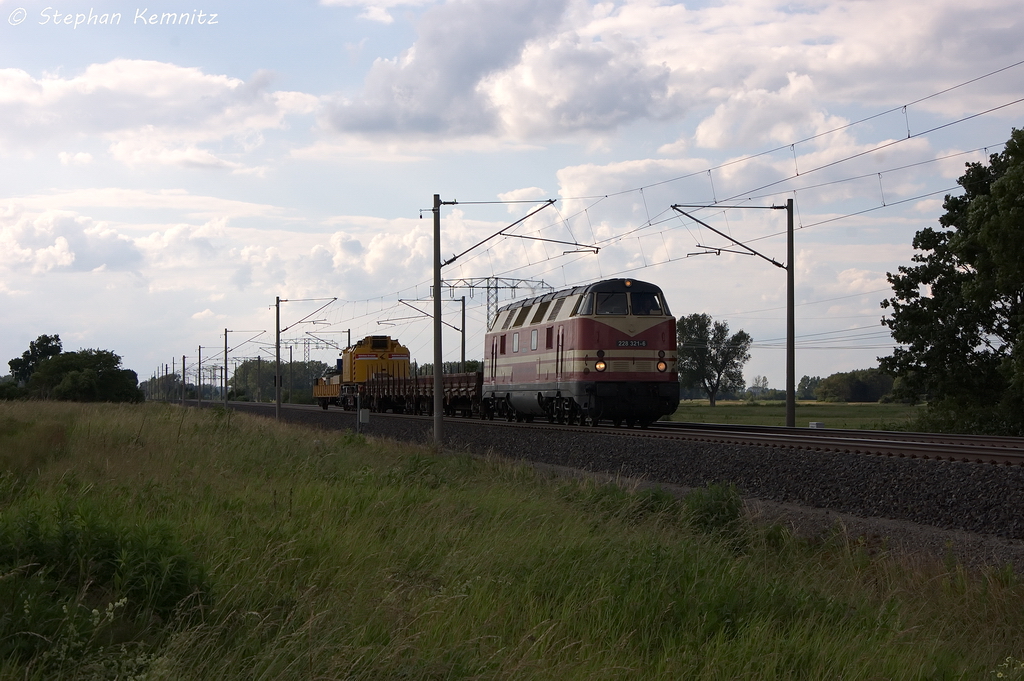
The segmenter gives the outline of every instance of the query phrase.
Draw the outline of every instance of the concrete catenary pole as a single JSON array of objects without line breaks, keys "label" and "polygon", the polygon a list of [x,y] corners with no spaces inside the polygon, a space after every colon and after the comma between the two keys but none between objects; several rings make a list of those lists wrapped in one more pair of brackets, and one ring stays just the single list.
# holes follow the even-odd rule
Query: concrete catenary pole
[{"label": "concrete catenary pole", "polygon": [[795,295],[794,290],[795,286],[794,229],[794,202],[791,197],[786,203],[787,215],[787,328],[786,393],[786,427],[795,427]]},{"label": "concrete catenary pole", "polygon": [[439,194],[434,194],[433,199],[433,246],[433,328],[434,352],[433,411],[434,446],[439,451],[443,441],[443,397],[441,323],[441,255],[440,232],[440,214],[441,200]]},{"label": "concrete catenary pole", "polygon": [[276,353],[275,376],[274,380],[275,386],[275,418],[280,420],[281,402],[281,387],[280,383],[281,369],[280,365],[281,361],[280,352],[280,306],[281,300],[279,296],[276,299],[275,349]]},{"label": "concrete catenary pole", "polygon": [[202,368],[201,345],[198,349],[197,386],[197,406],[202,407]]},{"label": "concrete catenary pole", "polygon": [[224,351],[223,384],[223,403],[226,410],[228,406],[227,377],[228,373],[228,329],[224,328]]}]

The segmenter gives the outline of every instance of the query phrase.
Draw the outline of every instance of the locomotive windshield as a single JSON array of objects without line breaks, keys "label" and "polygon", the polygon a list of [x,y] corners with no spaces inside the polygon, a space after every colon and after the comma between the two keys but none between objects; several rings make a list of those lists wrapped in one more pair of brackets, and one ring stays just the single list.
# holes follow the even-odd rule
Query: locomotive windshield
[{"label": "locomotive windshield", "polygon": [[625,293],[615,292],[596,292],[594,295],[596,300],[595,311],[596,315],[627,315],[627,298]]},{"label": "locomotive windshield", "polygon": [[629,295],[631,296],[632,315],[646,316],[651,315],[661,316],[667,314],[659,295],[653,292],[633,292]]}]

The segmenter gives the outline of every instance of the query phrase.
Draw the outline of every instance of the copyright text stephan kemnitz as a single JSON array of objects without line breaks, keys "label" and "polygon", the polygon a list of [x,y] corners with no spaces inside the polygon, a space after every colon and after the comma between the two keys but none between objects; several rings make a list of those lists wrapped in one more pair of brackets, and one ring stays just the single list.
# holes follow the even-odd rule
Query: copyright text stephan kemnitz
[{"label": "copyright text stephan kemnitz", "polygon": [[[87,12],[63,12],[56,8],[49,6],[40,11],[33,22],[43,26],[68,27],[76,30],[80,27],[134,25],[139,26],[210,26],[219,24],[219,14],[195,9],[190,12],[162,12],[152,11],[148,8],[137,8],[132,12],[96,12],[93,7]],[[32,19],[26,9],[18,7],[8,15],[8,23],[14,27]]]}]

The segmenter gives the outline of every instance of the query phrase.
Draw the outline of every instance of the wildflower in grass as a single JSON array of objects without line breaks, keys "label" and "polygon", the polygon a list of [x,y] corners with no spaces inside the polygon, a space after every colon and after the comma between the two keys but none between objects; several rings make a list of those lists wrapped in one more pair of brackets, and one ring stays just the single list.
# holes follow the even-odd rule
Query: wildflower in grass
[{"label": "wildflower in grass", "polygon": [[1008,656],[992,673],[998,678],[1019,679],[1024,678],[1024,661],[1018,660],[1012,656]]}]

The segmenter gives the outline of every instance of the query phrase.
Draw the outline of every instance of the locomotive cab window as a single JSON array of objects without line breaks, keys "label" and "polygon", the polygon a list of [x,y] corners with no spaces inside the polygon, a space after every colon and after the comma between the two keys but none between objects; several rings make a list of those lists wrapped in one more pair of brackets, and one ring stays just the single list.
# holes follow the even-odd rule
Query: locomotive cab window
[{"label": "locomotive cab window", "polygon": [[630,294],[632,314],[640,316],[647,316],[651,315],[660,316],[666,314],[658,294],[653,292],[633,292]]},{"label": "locomotive cab window", "polygon": [[594,296],[597,315],[624,315],[628,314],[627,307],[627,297],[625,292],[597,292]]},{"label": "locomotive cab window", "polygon": [[575,308],[571,316],[582,315],[593,315],[594,299],[594,294],[585,294],[578,299]]}]

